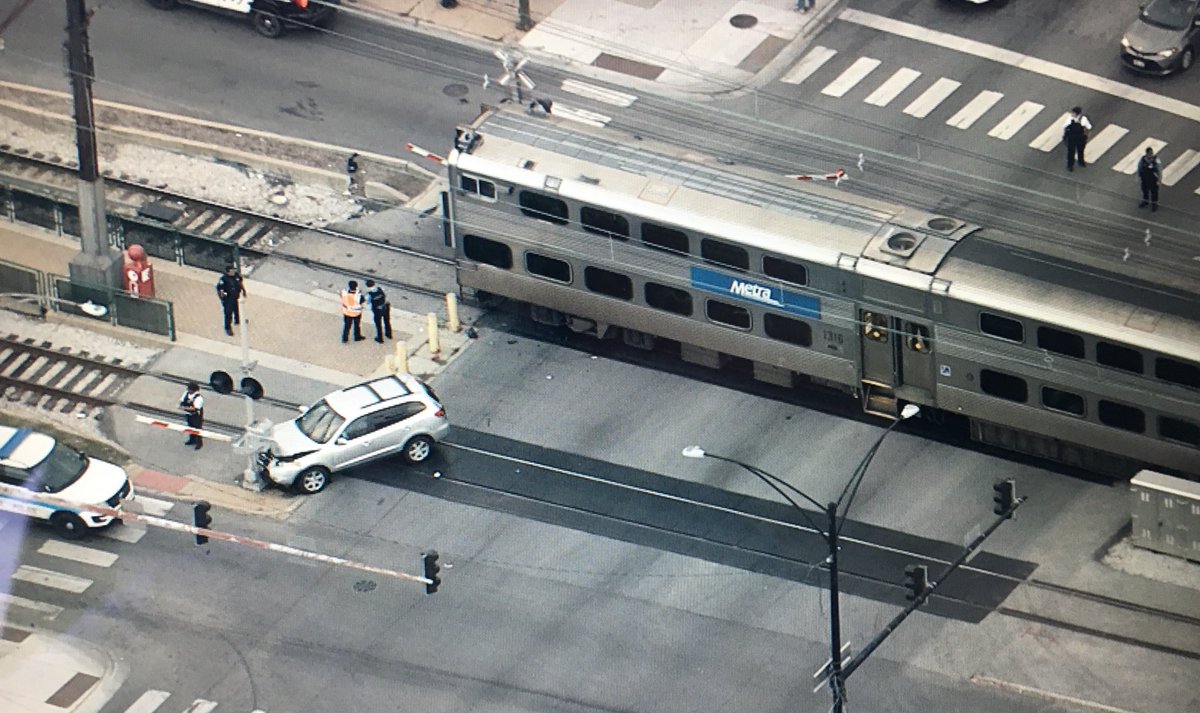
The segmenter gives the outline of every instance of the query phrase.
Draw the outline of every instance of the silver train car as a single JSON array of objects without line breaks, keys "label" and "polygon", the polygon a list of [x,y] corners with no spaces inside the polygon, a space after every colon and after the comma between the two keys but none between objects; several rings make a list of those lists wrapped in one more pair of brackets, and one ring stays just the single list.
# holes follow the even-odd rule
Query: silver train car
[{"label": "silver train car", "polygon": [[804,380],[852,393],[869,413],[895,417],[904,403],[920,404],[925,414],[952,413],[967,418],[973,439],[1109,475],[1128,475],[1147,465],[1200,480],[1200,290],[1164,286],[1062,262],[989,228],[857,196],[833,187],[800,183],[743,166],[731,167],[691,151],[510,109],[490,109],[459,131],[447,163],[450,188],[445,205],[463,295],[492,294],[529,304],[535,320],[648,348],[661,338],[677,342],[683,359],[717,368],[732,357],[750,361],[756,378],[790,387]]}]

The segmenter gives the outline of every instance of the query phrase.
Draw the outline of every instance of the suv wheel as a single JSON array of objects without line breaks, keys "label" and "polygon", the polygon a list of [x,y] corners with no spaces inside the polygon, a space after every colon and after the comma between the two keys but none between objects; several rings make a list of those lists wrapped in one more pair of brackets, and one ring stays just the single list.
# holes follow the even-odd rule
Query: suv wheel
[{"label": "suv wheel", "polygon": [[427,436],[422,435],[411,438],[405,446],[404,452],[404,456],[408,462],[414,464],[422,462],[428,459],[432,453],[433,445],[433,441]]},{"label": "suv wheel", "polygon": [[300,493],[308,495],[319,493],[327,486],[329,480],[330,474],[328,470],[322,467],[312,467],[300,473],[295,482],[295,487]]},{"label": "suv wheel", "polygon": [[87,530],[87,526],[77,514],[70,512],[60,511],[53,514],[50,519],[50,523],[59,535],[65,539],[74,540],[82,538]]},{"label": "suv wheel", "polygon": [[283,24],[281,19],[276,15],[272,13],[264,11],[256,11],[253,20],[254,26],[257,32],[264,37],[273,38],[279,37],[283,32]]}]

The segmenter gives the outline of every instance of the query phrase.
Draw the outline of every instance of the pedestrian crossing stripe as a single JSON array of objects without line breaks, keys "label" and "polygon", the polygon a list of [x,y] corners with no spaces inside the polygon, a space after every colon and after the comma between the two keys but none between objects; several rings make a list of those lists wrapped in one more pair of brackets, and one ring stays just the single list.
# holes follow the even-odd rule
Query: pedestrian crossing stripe
[{"label": "pedestrian crossing stripe", "polygon": [[134,501],[144,514],[160,517],[164,516],[175,506],[175,501],[160,499],[137,494]]},{"label": "pedestrian crossing stripe", "polygon": [[886,106],[923,74],[916,70],[905,67],[898,70],[865,99],[866,103],[881,107]]},{"label": "pedestrian crossing stripe", "polygon": [[1029,147],[1045,152],[1049,152],[1055,149],[1062,141],[1063,126],[1071,116],[1071,112],[1064,112],[1030,143]]},{"label": "pedestrian crossing stripe", "polygon": [[16,580],[78,594],[87,590],[92,584],[93,580],[22,564],[12,573],[11,578]]},{"label": "pedestrian crossing stripe", "polygon": [[169,692],[151,689],[144,692],[130,707],[126,709],[125,713],[154,713],[170,696]]},{"label": "pedestrian crossing stripe", "polygon": [[[1173,186],[1185,175],[1200,164],[1200,151],[1192,149],[1188,149],[1163,169],[1162,184],[1166,186]],[[1200,189],[1197,189],[1197,193],[1200,193]]]},{"label": "pedestrian crossing stripe", "polygon": [[566,106],[557,102],[554,103],[552,113],[561,118],[580,123],[597,128],[603,128],[607,123],[611,121],[611,117],[587,110]]},{"label": "pedestrian crossing stripe", "polygon": [[636,100],[638,96],[603,87],[594,85],[572,79],[564,79],[561,85],[562,90],[568,92],[620,107],[630,107]]},{"label": "pedestrian crossing stripe", "polygon": [[119,523],[111,527],[106,528],[100,533],[103,537],[131,544],[137,544],[145,535],[148,529],[143,525],[132,525]]},{"label": "pedestrian crossing stripe", "polygon": [[842,97],[878,67],[882,62],[876,59],[867,57],[861,57],[848,68],[832,82],[827,85],[821,90],[822,94],[834,97]]},{"label": "pedestrian crossing stripe", "polygon": [[1085,161],[1090,164],[1097,161],[1122,138],[1129,132],[1126,128],[1112,124],[1108,124],[1086,142],[1084,155]]},{"label": "pedestrian crossing stripe", "polygon": [[787,84],[800,84],[836,55],[838,51],[822,46],[816,46],[810,51],[783,76],[780,81]]},{"label": "pedestrian crossing stripe", "polygon": [[116,554],[97,549],[54,540],[46,540],[37,551],[50,556],[105,568],[110,567],[119,558]]},{"label": "pedestrian crossing stripe", "polygon": [[987,134],[991,137],[1006,141],[1010,139],[1025,126],[1045,108],[1043,105],[1030,101],[1025,101],[991,129]]},{"label": "pedestrian crossing stripe", "polygon": [[17,607],[35,612],[41,615],[41,618],[47,620],[53,620],[64,611],[63,607],[14,595],[4,593],[0,593],[0,607],[7,611],[13,607]]},{"label": "pedestrian crossing stripe", "polygon": [[963,130],[968,129],[981,117],[1003,98],[1003,94],[995,91],[986,90],[980,92],[948,120],[946,124]]},{"label": "pedestrian crossing stripe", "polygon": [[218,704],[219,703],[202,699],[195,699],[190,707],[184,713],[210,713],[217,708]]},{"label": "pedestrian crossing stripe", "polygon": [[1120,160],[1117,164],[1113,166],[1113,170],[1123,173],[1131,175],[1136,172],[1137,164],[1140,159],[1145,153],[1147,147],[1153,148],[1156,154],[1166,145],[1166,142],[1152,138],[1147,138]]},{"label": "pedestrian crossing stripe", "polygon": [[962,85],[958,82],[947,78],[939,78],[927,89],[904,109],[904,113],[917,118],[925,118]]}]

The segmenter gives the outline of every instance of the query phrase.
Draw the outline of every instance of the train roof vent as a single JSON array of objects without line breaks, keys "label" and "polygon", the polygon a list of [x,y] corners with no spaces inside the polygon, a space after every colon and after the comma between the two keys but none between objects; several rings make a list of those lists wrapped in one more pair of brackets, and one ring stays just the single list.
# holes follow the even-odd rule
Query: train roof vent
[{"label": "train roof vent", "polygon": [[950,233],[957,229],[963,225],[962,221],[943,216],[933,216],[926,221],[925,227],[933,231],[941,233]]},{"label": "train roof vent", "polygon": [[916,250],[924,239],[925,236],[906,231],[898,230],[889,235],[879,247],[883,251],[890,254],[902,257],[910,257]]},{"label": "train roof vent", "polygon": [[459,126],[456,130],[455,148],[464,153],[470,153],[478,143],[480,138],[477,132],[473,128]]},{"label": "train roof vent", "polygon": [[595,185],[600,185],[600,179],[598,178],[581,174],[578,180],[584,183]]}]

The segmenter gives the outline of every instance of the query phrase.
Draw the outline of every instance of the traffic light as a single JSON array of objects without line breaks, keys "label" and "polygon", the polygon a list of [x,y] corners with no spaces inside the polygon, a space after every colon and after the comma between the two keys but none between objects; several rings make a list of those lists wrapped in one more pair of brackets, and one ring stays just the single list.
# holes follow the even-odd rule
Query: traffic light
[{"label": "traffic light", "polygon": [[431,594],[436,592],[441,581],[438,575],[440,568],[438,564],[439,554],[435,551],[430,551],[422,554],[423,564],[423,576],[431,582],[426,584],[426,593]]},{"label": "traffic light", "polygon": [[[215,371],[210,374],[209,384],[213,391],[222,395],[227,395],[233,393],[234,379],[227,371]],[[260,382],[247,375],[241,379],[238,385],[238,393],[255,400],[261,399],[265,392]]]},{"label": "traffic light", "polygon": [[[212,505],[205,501],[199,501],[193,505],[193,523],[196,528],[208,529],[212,522],[212,518],[209,514]],[[201,545],[206,544],[209,540],[208,536],[196,533],[195,538],[195,545]]]},{"label": "traffic light", "polygon": [[1011,520],[1012,516],[1010,510],[1016,505],[1016,499],[1015,482],[1012,478],[1007,480],[999,481],[994,484],[993,489],[995,493],[993,499],[995,504],[993,512],[997,515],[1004,515],[1008,513],[1007,517]]},{"label": "traffic light", "polygon": [[926,565],[910,565],[905,567],[905,575],[906,579],[905,586],[910,592],[905,596],[909,600],[915,600],[928,589],[928,573]]}]

